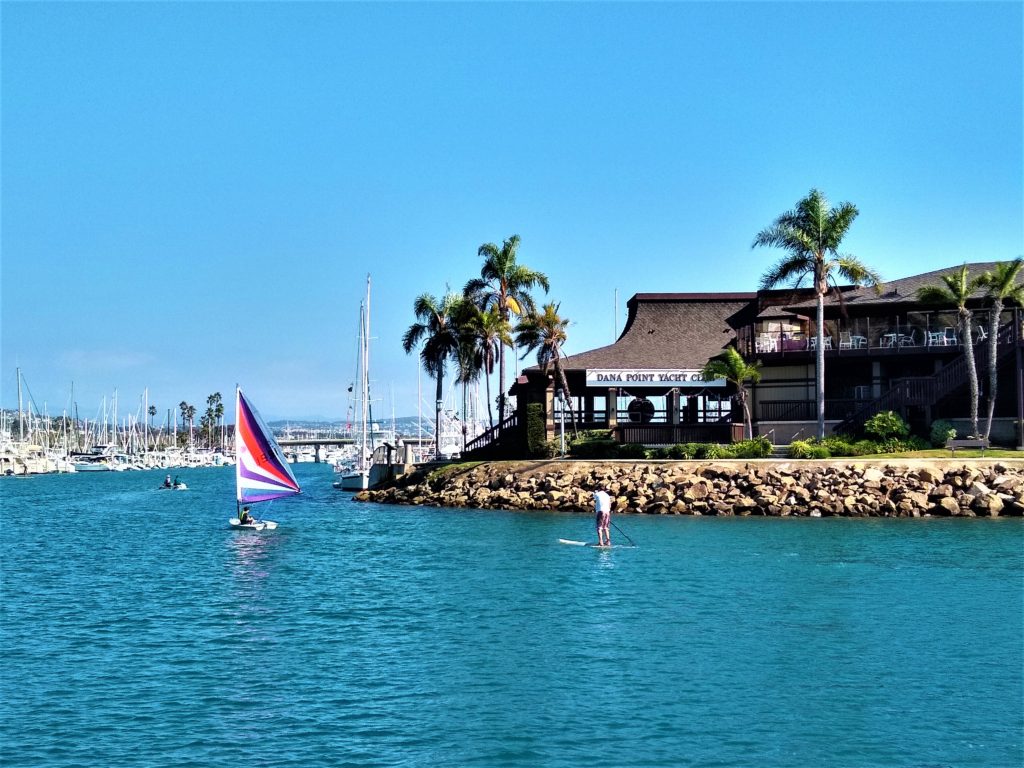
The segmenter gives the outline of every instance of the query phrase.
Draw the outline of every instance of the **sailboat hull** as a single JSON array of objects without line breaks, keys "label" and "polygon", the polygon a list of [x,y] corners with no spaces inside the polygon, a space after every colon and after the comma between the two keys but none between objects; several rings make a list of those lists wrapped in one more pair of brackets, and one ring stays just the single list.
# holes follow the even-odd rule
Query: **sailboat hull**
[{"label": "sailboat hull", "polygon": [[258,521],[243,523],[237,518],[230,518],[229,523],[232,529],[254,531],[259,532],[265,530],[275,530],[278,524],[274,521]]},{"label": "sailboat hull", "polygon": [[363,470],[346,474],[332,484],[335,489],[350,491],[355,491],[368,490],[369,486],[369,470]]}]

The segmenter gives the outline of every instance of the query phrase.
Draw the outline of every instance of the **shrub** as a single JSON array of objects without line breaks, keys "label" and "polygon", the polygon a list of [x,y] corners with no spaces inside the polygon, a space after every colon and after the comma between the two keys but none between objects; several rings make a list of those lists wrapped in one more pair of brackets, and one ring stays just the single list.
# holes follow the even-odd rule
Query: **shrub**
[{"label": "shrub", "polygon": [[789,454],[791,458],[802,459],[818,459],[831,458],[831,453],[826,445],[813,443],[810,441],[793,441],[789,448]]},{"label": "shrub", "polygon": [[921,450],[925,450],[931,447],[929,442],[917,436],[911,436],[903,439],[893,438],[883,441],[877,446],[880,453],[898,453]]},{"label": "shrub", "polygon": [[695,459],[699,444],[693,443],[684,443],[673,446],[669,449],[672,458],[685,459]]},{"label": "shrub", "polygon": [[831,456],[838,457],[852,456],[856,455],[853,446],[847,439],[837,435],[826,436],[822,441],[812,441],[813,444],[827,448]]},{"label": "shrub", "polygon": [[906,438],[909,434],[909,427],[899,415],[892,411],[885,411],[874,415],[864,424],[864,431],[868,436],[875,437],[880,441],[884,441],[894,438]]},{"label": "shrub", "polygon": [[731,451],[734,456],[738,458],[764,458],[771,455],[773,448],[769,438],[762,436],[738,442],[731,446]]},{"label": "shrub", "polygon": [[528,403],[526,407],[526,431],[527,453],[532,458],[548,458],[547,453],[548,449],[546,445],[547,441],[546,428],[543,407],[542,403]]},{"label": "shrub", "polygon": [[642,444],[623,444],[618,447],[617,454],[618,458],[631,459],[643,459],[647,458],[647,450]]},{"label": "shrub", "polygon": [[947,440],[955,438],[957,433],[950,422],[945,420],[937,420],[932,423],[930,431],[930,442],[933,447],[944,447]]},{"label": "shrub", "polygon": [[695,458],[700,459],[721,459],[734,458],[735,454],[729,446],[709,443],[710,444],[698,444],[695,453]]},{"label": "shrub", "polygon": [[869,455],[881,452],[879,446],[874,442],[870,440],[860,440],[853,444],[854,453],[851,455],[858,456]]},{"label": "shrub", "polygon": [[575,441],[569,445],[569,455],[575,458],[594,459],[607,459],[616,457],[619,449],[617,442],[611,439],[595,439],[584,441]]}]

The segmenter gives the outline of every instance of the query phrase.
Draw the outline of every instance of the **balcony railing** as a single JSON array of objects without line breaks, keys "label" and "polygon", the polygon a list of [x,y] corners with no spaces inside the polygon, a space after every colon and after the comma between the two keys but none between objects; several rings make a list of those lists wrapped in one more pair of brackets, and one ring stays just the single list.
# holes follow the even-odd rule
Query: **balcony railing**
[{"label": "balcony railing", "polygon": [[[826,321],[824,343],[826,353],[832,355],[901,354],[909,350],[955,353],[962,349],[963,339],[954,317],[945,312],[937,313],[920,312],[901,317],[885,318],[858,318],[847,321]],[[765,322],[742,329],[738,334],[740,347],[745,356],[806,354],[815,352],[816,338],[808,323],[803,323],[803,330],[781,329],[778,323]],[[975,345],[985,343],[988,335],[988,325],[984,312],[976,312],[972,326],[972,340]],[[1000,338],[1008,326],[1014,325],[1013,311],[1005,311],[1002,317]]]}]

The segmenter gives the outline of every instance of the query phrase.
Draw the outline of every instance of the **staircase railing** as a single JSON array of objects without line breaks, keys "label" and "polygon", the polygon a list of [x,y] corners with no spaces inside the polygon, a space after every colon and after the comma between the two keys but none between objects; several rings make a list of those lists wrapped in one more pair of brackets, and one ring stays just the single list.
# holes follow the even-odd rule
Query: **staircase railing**
[{"label": "staircase railing", "polygon": [[510,432],[516,429],[517,423],[517,413],[512,413],[503,421],[472,440],[465,447],[463,453],[469,453],[469,452],[486,446],[500,439],[502,432]]}]

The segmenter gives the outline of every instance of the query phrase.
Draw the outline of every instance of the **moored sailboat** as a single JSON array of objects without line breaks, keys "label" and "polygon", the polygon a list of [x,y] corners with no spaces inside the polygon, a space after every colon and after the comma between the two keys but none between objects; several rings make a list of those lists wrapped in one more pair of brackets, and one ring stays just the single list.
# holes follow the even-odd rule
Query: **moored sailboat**
[{"label": "moored sailboat", "polygon": [[334,489],[354,491],[368,490],[373,447],[369,415],[370,402],[369,398],[370,282],[370,276],[367,274],[366,297],[360,308],[359,363],[359,388],[357,395],[359,406],[359,431],[355,459],[351,466],[342,469],[340,478],[333,483]]},{"label": "moored sailboat", "polygon": [[250,505],[300,493],[300,487],[271,431],[266,426],[253,406],[245,397],[239,387],[236,391],[236,412],[235,433],[236,455],[236,507],[239,515],[228,522],[233,528],[259,531],[276,529],[277,522],[259,519],[250,512]]}]

